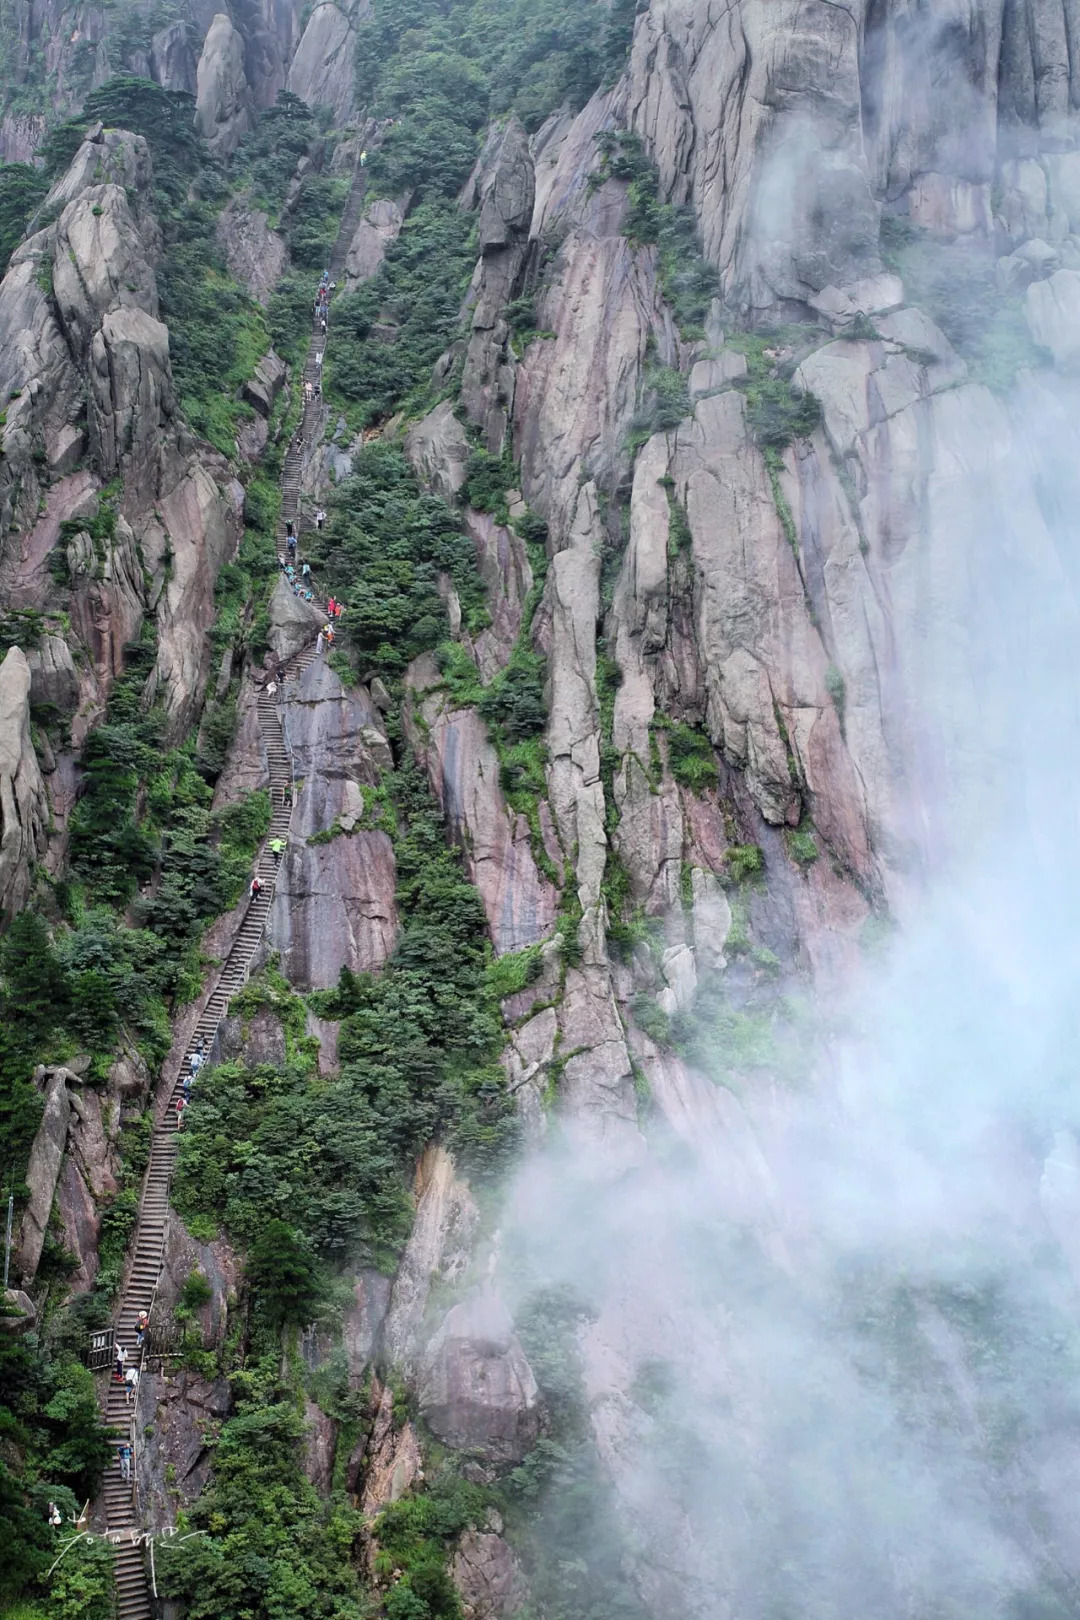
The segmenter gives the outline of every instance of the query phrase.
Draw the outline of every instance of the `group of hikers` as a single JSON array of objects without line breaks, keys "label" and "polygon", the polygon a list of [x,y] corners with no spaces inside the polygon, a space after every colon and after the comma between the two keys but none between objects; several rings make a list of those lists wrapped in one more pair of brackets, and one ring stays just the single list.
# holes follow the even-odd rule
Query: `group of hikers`
[{"label": "group of hikers", "polygon": [[[137,1393],[140,1374],[140,1369],[133,1359],[129,1364],[127,1349],[118,1340],[114,1346],[114,1362],[113,1381],[125,1385],[129,1405]],[[136,1324],[136,1348],[141,1350],[149,1327],[149,1315],[145,1310],[139,1313]]]},{"label": "group of hikers", "polygon": [[331,294],[336,288],[336,283],[330,281],[330,273],[328,269],[324,269],[314,298],[313,313],[321,333],[325,334],[327,327],[328,308]]}]

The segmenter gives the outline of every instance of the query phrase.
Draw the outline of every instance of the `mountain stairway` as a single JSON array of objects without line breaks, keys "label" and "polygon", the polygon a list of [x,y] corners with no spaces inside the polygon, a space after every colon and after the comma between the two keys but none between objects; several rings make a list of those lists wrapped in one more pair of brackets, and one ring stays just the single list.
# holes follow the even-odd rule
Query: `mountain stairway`
[{"label": "mountain stairway", "polygon": [[[253,870],[262,888],[250,897],[244,917],[182,1055],[166,1073],[158,1093],[150,1154],[136,1218],[133,1241],[115,1319],[115,1343],[124,1349],[127,1365],[142,1370],[145,1348],[136,1344],[139,1314],[152,1312],[161,1276],[171,1184],[178,1156],[178,1131],[183,1128],[177,1106],[191,1077],[191,1055],[196,1048],[209,1056],[231,1000],[245,984],[259,950],[273,899],[278,866],[270,847],[277,838],[288,843],[296,791],[294,766],[276,695],[265,688],[257,699],[260,736],[267,763],[272,818]],[[98,1506],[108,1538],[115,1545],[116,1620],[152,1620],[153,1613],[135,1490],[138,1473],[138,1394],[109,1374],[101,1399],[103,1419],[126,1439],[132,1451],[130,1479],[124,1479],[117,1454],[105,1474]],[[300,495],[305,437],[319,425],[322,403],[315,395],[327,339],[315,319],[302,377],[313,385],[300,424],[289,445],[283,466],[278,546],[284,552],[287,520],[300,531]],[[366,174],[357,166],[329,267],[332,279],[341,274],[366,192]],[[297,680],[318,654],[313,642],[284,663],[285,684]]]}]

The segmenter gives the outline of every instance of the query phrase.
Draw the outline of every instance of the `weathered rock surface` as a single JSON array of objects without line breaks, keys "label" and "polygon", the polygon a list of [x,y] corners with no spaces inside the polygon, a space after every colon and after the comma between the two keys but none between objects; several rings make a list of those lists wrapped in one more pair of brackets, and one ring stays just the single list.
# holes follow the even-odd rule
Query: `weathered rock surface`
[{"label": "weathered rock surface", "polygon": [[480,1215],[467,1183],[457,1178],[451,1157],[441,1146],[427,1149],[417,1170],[413,1193],[416,1206],[415,1223],[394,1281],[389,1311],[383,1333],[383,1351],[389,1363],[410,1375],[415,1372],[421,1348],[420,1331],[433,1282],[453,1284],[462,1280],[469,1266],[472,1242]]},{"label": "weathered rock surface", "polygon": [[226,157],[234,151],[253,123],[251,91],[244,72],[244,41],[226,13],[217,13],[207,31],[197,69],[196,127],[199,133],[215,151]]},{"label": "weathered rock surface", "polygon": [[425,1421],[438,1438],[459,1449],[499,1465],[520,1460],[532,1446],[539,1431],[539,1392],[534,1375],[514,1330],[507,1308],[491,1287],[485,1287],[449,1311],[426,1350],[420,1385],[420,1404]]},{"label": "weathered rock surface", "polygon": [[[345,965],[355,973],[379,967],[389,954],[396,938],[395,869],[392,844],[385,831],[356,829],[363,807],[363,787],[376,785],[380,775],[375,753],[387,746],[378,715],[364,687],[345,688],[323,659],[315,660],[288,693],[284,707],[286,736],[292,749],[297,779],[303,782],[294,810],[289,847],[281,863],[267,935],[280,954],[285,972],[297,988],[332,988]],[[307,842],[336,828],[327,841]]]},{"label": "weathered rock surface", "polygon": [[451,1565],[451,1575],[460,1595],[466,1620],[507,1620],[517,1612],[525,1598],[526,1590],[520,1566],[514,1552],[501,1536],[492,1532],[469,1528],[461,1537]]},{"label": "weathered rock surface", "polygon": [[312,11],[289,70],[287,88],[312,107],[327,106],[333,109],[336,121],[344,122],[352,109],[354,100],[355,26],[370,15],[370,0],[355,0],[341,6],[324,0]]},{"label": "weathered rock surface", "polygon": [[498,524],[491,515],[466,508],[464,515],[465,527],[474,543],[478,568],[486,588],[491,624],[472,639],[472,649],[483,681],[486,685],[507,663],[520,633],[524,605],[534,582],[525,544],[513,529]]},{"label": "weathered rock surface", "polygon": [[67,642],[60,636],[47,634],[42,637],[41,646],[28,650],[26,658],[31,677],[30,700],[35,708],[50,709],[62,714],[69,714],[77,705],[79,698],[79,678]]},{"label": "weathered rock surface", "polygon": [[13,1256],[15,1271],[28,1286],[33,1280],[41,1255],[65,1151],[71,1108],[67,1085],[69,1072],[61,1067],[42,1074],[44,1090],[44,1109],[31,1150],[26,1175],[29,1197],[22,1219]]},{"label": "weathered rock surface", "polygon": [[8,920],[23,906],[31,890],[33,866],[44,850],[49,808],[41,771],[30,734],[31,671],[24,653],[17,647],[11,647],[0,665],[0,915]]},{"label": "weathered rock surface", "polygon": [[376,274],[390,245],[399,235],[405,217],[403,204],[392,199],[379,198],[366,207],[347,251],[345,263],[345,290],[350,291]]},{"label": "weathered rock surface", "polygon": [[406,435],[405,450],[419,478],[427,487],[451,502],[465,483],[469,449],[468,438],[464,427],[454,413],[452,400],[444,400],[420,421],[412,426]]},{"label": "weathered rock surface", "polygon": [[410,725],[410,735],[444,811],[453,837],[462,845],[470,878],[481,892],[496,953],[514,951],[541,940],[553,927],[558,893],[537,867],[527,819],[507,808],[499,784],[499,760],[481,719],[474,709],[452,710],[438,692],[425,696],[419,706],[424,726]]},{"label": "weathered rock surface", "polygon": [[287,660],[310,644],[325,621],[325,616],[312,604],[308,604],[295,595],[286,577],[282,574],[274,587],[269,608],[270,617],[269,646],[280,659]]},{"label": "weathered rock surface", "polygon": [[225,254],[229,270],[258,302],[267,306],[274,286],[283,273],[287,258],[287,248],[283,237],[269,226],[267,215],[244,198],[232,198],[219,217],[216,229],[217,239]]},{"label": "weathered rock surface", "polygon": [[534,170],[528,139],[517,117],[511,117],[495,148],[481,158],[482,175],[475,187],[480,212],[478,234],[481,257],[474,280],[472,328],[465,355],[461,384],[461,398],[470,421],[482,428],[486,446],[494,454],[501,450],[513,409],[515,363],[509,344],[509,328],[503,316],[523,263],[535,196]]},{"label": "weathered rock surface", "polygon": [[288,366],[271,348],[259,361],[251,378],[244,384],[243,397],[265,418],[269,417],[286,378]]},{"label": "weathered rock surface", "polygon": [[36,1309],[29,1295],[21,1289],[10,1288],[4,1290],[2,1304],[0,1311],[0,1335],[11,1335],[27,1332],[35,1326],[36,1318]]},{"label": "weathered rock surface", "polygon": [[422,1453],[414,1425],[408,1419],[399,1430],[395,1427],[393,1413],[393,1389],[388,1385],[382,1386],[376,1378],[371,1393],[376,1414],[363,1458],[365,1469],[360,1509],[367,1515],[373,1515],[390,1503],[398,1500],[422,1478]]}]

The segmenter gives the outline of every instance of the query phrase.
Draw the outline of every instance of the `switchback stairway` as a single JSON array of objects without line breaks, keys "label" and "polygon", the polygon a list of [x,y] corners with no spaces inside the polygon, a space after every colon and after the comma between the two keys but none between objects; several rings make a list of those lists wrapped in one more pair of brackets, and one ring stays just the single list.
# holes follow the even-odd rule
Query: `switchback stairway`
[{"label": "switchback stairway", "polygon": [[[254,869],[263,887],[250,900],[226,959],[180,1058],[164,1076],[157,1100],[150,1155],[137,1214],[134,1241],[115,1319],[115,1342],[124,1348],[128,1364],[141,1368],[142,1353],[136,1343],[139,1313],[152,1311],[161,1274],[171,1185],[178,1154],[178,1102],[190,1073],[190,1056],[197,1047],[209,1056],[230,1001],[244,985],[261,942],[273,898],[278,866],[269,847],[275,839],[288,840],[296,788],[292,758],[278,708],[278,694],[264,688],[258,699],[259,728],[267,762],[272,820]],[[99,1502],[108,1536],[114,1544],[118,1620],[152,1620],[153,1613],[136,1493],[139,1457],[138,1391],[132,1400],[126,1387],[109,1376],[101,1401],[105,1423],[129,1438],[132,1451],[131,1480],[124,1480],[116,1457],[106,1472]],[[327,339],[314,321],[302,379],[312,384],[313,397],[306,400],[301,425],[289,445],[283,467],[279,545],[283,551],[288,519],[300,533],[300,492],[305,438],[318,426],[323,406],[314,395]],[[341,274],[366,191],[366,174],[356,167],[330,265],[332,280]],[[318,654],[313,643],[285,663],[285,685],[297,680]]]}]

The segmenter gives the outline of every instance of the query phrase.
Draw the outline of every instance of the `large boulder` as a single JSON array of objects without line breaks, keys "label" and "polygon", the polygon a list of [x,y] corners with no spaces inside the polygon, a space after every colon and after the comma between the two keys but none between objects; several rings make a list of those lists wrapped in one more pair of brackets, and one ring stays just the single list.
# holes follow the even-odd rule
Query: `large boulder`
[{"label": "large boulder", "polygon": [[91,345],[91,446],[106,477],[124,477],[127,498],[143,506],[151,504],[160,491],[165,445],[163,432],[175,411],[167,326],[140,307],[121,307],[106,314]]},{"label": "large boulder", "polygon": [[451,1576],[460,1594],[465,1620],[505,1620],[518,1612],[527,1594],[520,1565],[512,1549],[499,1533],[469,1527],[460,1538],[451,1567]]},{"label": "large boulder", "polygon": [[47,795],[30,733],[31,673],[24,653],[17,647],[11,647],[0,667],[0,917],[9,920],[24,904],[31,890],[33,866],[44,852],[49,816]]},{"label": "large boulder", "polygon": [[244,70],[244,40],[227,15],[220,13],[214,17],[206,36],[197,69],[196,129],[214,150],[226,157],[233,152],[253,124],[252,98]]},{"label": "large boulder", "polygon": [[445,399],[407,432],[405,442],[406,454],[422,483],[429,489],[449,501],[453,501],[465,483],[470,444],[465,428],[455,415],[452,401]]},{"label": "large boulder", "polygon": [[392,199],[380,198],[371,203],[365,211],[355,231],[346,256],[345,265],[346,290],[352,290],[356,285],[373,277],[380,267],[388,247],[399,235],[404,219],[404,210],[401,203]]},{"label": "large boulder", "polygon": [[268,419],[285,380],[287,369],[284,361],[271,349],[260,359],[250,379],[244,384],[243,397],[262,416]]},{"label": "large boulder", "polygon": [[289,71],[287,88],[312,107],[327,106],[332,109],[337,122],[344,122],[354,106],[354,60],[356,40],[355,25],[372,14],[370,0],[360,0],[352,6],[340,6],[325,0],[312,11]]},{"label": "large boulder", "polygon": [[314,640],[326,618],[322,612],[296,595],[283,573],[276,583],[269,606],[270,628],[267,639],[271,649],[280,659],[287,660]]},{"label": "large boulder", "polygon": [[427,1350],[421,1379],[420,1400],[422,1415],[434,1434],[443,1442],[499,1465],[522,1459],[539,1434],[540,1398],[536,1380],[504,1304],[492,1288],[486,1287],[450,1310]]},{"label": "large boulder", "polygon": [[60,636],[46,634],[42,638],[40,646],[29,651],[26,656],[31,678],[31,702],[34,707],[54,710],[61,714],[70,714],[77,707],[79,699],[79,677],[67,642]]},{"label": "large boulder", "polygon": [[488,177],[482,186],[479,227],[479,247],[483,253],[506,248],[529,231],[532,218],[535,190],[535,175],[528,137],[518,118],[514,115],[508,122]]}]

